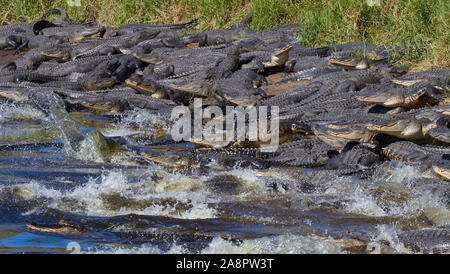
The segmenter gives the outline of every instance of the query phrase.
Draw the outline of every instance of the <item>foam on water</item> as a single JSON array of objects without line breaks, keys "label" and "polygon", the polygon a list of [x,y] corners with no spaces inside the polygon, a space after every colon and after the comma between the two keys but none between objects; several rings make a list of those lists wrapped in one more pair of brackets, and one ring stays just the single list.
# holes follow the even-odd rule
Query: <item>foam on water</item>
[{"label": "foam on water", "polygon": [[395,228],[389,225],[377,225],[377,235],[373,238],[372,242],[368,243],[367,247],[367,251],[372,254],[391,253],[412,253],[399,241]]},{"label": "foam on water", "polygon": [[150,112],[147,110],[138,108],[134,108],[134,109],[130,111],[123,115],[115,130],[126,130],[131,127],[136,127],[140,133],[143,133],[146,139],[160,139],[163,137],[162,139],[166,139],[170,136],[171,122],[165,119],[154,112]]},{"label": "foam on water", "polygon": [[[153,182],[150,178],[146,178],[134,183],[129,183],[128,178],[122,171],[112,171],[101,175],[101,184],[94,178],[87,183],[72,190],[55,190],[33,181],[28,184],[21,186],[24,199],[34,199],[44,197],[48,202],[47,207],[59,209],[92,216],[110,216],[130,214],[138,214],[158,216],[165,216],[186,219],[193,219],[214,218],[217,210],[208,207],[208,202],[216,200],[208,200],[208,193],[201,191],[192,191],[189,189],[169,191],[162,191],[159,193],[153,193],[149,191]],[[175,183],[182,185],[182,182]],[[67,201],[75,201],[72,203]]]},{"label": "foam on water", "polygon": [[[201,254],[313,254],[337,254],[346,252],[342,250],[330,240],[317,239],[309,236],[293,235],[284,235],[245,240],[238,245],[220,237],[214,237],[207,247],[200,251]],[[185,254],[190,252],[181,245],[173,243],[167,252],[162,251],[161,249],[153,245],[147,244],[132,248],[127,248],[115,247],[104,250],[97,250],[85,251],[85,253],[103,253],[126,254],[138,253],[139,254]]]},{"label": "foam on water", "polygon": [[0,121],[6,121],[11,119],[18,120],[42,119],[45,119],[45,115],[39,110],[30,106],[31,105],[19,105],[9,102],[0,101]]}]

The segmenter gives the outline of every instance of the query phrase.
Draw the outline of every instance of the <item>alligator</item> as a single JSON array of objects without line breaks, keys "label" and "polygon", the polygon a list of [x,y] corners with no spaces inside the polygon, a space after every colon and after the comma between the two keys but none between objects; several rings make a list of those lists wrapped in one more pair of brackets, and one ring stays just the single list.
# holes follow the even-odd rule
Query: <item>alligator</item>
[{"label": "alligator", "polygon": [[[192,150],[185,150],[181,151],[177,150],[163,151],[141,151],[140,153],[143,158],[170,168],[204,168],[210,166],[222,168],[233,167],[237,165],[240,167],[267,168],[270,166],[291,166],[307,168],[321,166],[338,153],[331,147],[317,139],[302,139],[297,141],[289,142],[281,144],[275,152],[264,151],[259,148],[199,148]],[[211,159],[215,159],[216,163]]]},{"label": "alligator", "polygon": [[212,94],[218,101],[223,103],[230,102],[237,105],[244,106],[255,106],[259,101],[259,96],[263,97],[263,98],[267,96],[265,91],[257,87],[264,81],[262,76],[249,69],[242,69],[235,72],[228,78],[224,78],[213,81]]},{"label": "alligator", "polygon": [[80,53],[71,55],[72,59],[78,59],[76,58],[91,56],[99,54],[100,55],[113,54],[114,52],[118,52],[123,48],[130,48],[138,44],[143,41],[152,39],[157,36],[160,32],[159,30],[147,31],[148,30],[140,32],[134,33],[130,35],[127,35],[111,38],[100,39],[100,44],[90,49]]},{"label": "alligator", "polygon": [[55,8],[46,12],[41,18],[41,20],[46,20],[49,16],[54,15],[59,15],[59,17],[51,21],[54,24],[60,26],[65,26],[69,25],[73,23],[71,19],[69,18],[67,13],[64,9],[60,8]]},{"label": "alligator", "polygon": [[[417,230],[407,231],[401,231],[397,233],[397,237],[400,243],[410,251],[410,252],[415,253],[433,254],[448,253],[450,250],[450,232],[448,227],[443,227],[439,228],[433,228]],[[389,242],[385,241],[378,242],[370,243],[367,246],[367,253],[383,253],[388,252],[392,249]]]},{"label": "alligator", "polygon": [[450,131],[449,127],[450,123],[450,118],[447,116],[442,116],[437,118],[432,121],[431,129],[430,129],[426,132],[433,138],[442,142],[449,143],[450,143]]},{"label": "alligator", "polygon": [[349,142],[355,142],[366,143],[371,142],[376,135],[376,133],[367,130],[363,124],[355,124],[344,122],[345,123],[328,124],[324,125],[320,124],[313,124],[311,127],[312,131],[316,137],[338,150],[341,151],[346,147]]},{"label": "alligator", "polygon": [[435,146],[421,146],[412,142],[408,141],[399,141],[391,144],[387,146],[382,149],[383,153],[388,159],[408,162],[413,163],[423,163],[427,161],[433,162],[448,161],[448,155],[450,155],[450,149],[445,147]]},{"label": "alligator", "polygon": [[[324,112],[332,112],[343,109],[360,109],[366,106],[364,103],[354,100],[354,96],[355,92],[349,92],[351,93],[338,94],[327,97],[320,100],[304,106],[301,108],[292,108],[292,105],[288,105],[280,107],[280,120],[286,120],[294,118],[299,119],[310,117]],[[286,118],[291,117],[293,118]]]},{"label": "alligator", "polygon": [[313,81],[300,86],[298,89],[302,89],[311,85],[316,86],[316,81],[323,85],[317,90],[310,92],[301,100],[297,103],[290,106],[291,110],[298,109],[315,101],[318,102],[329,96],[358,90],[364,87],[368,84],[378,83],[384,79],[391,78],[396,75],[404,73],[405,69],[402,67],[393,67],[382,66],[364,70],[337,72],[325,74],[317,78]]},{"label": "alligator", "polygon": [[149,32],[145,31],[132,34],[112,38],[98,39],[84,39],[83,41],[76,43],[66,43],[50,48],[40,50],[40,53],[45,57],[58,60],[60,62],[64,62],[77,59],[78,58],[99,55],[108,55],[120,52],[119,48],[130,48],[143,41],[154,38],[160,31]]},{"label": "alligator", "polygon": [[[214,239],[214,236],[201,234],[165,232],[131,231],[115,231],[113,228],[119,225],[115,222],[106,224],[96,221],[81,221],[62,218],[56,223],[45,223],[27,222],[26,229],[34,233],[54,234],[59,235],[70,235],[77,236],[86,234],[93,235],[97,234],[116,239],[114,240],[123,244],[139,244],[148,243],[158,245],[176,242],[179,244],[193,244],[200,249],[206,248],[210,242]],[[243,243],[241,239],[223,235],[221,238],[234,244],[238,244]]]},{"label": "alligator", "polygon": [[97,71],[94,71],[90,73],[85,74],[80,78],[76,79],[76,81],[72,80],[66,81],[61,80],[57,81],[49,81],[42,84],[42,87],[51,87],[67,89],[78,90],[78,91],[85,90],[95,90],[114,87],[113,86],[117,83],[116,79],[109,76],[106,72],[101,70]]},{"label": "alligator", "polygon": [[329,54],[334,57],[339,57],[339,58],[352,56],[363,57],[369,58],[374,61],[382,61],[389,58],[391,62],[395,60],[402,54],[400,47],[391,48],[384,46],[379,46],[366,42],[349,42],[349,43],[330,45],[327,47],[330,49]]},{"label": "alligator", "polygon": [[191,26],[199,20],[195,19],[185,22],[170,24],[159,24],[155,25],[149,24],[127,24],[114,28],[107,28],[105,33],[103,37],[106,38],[127,35],[137,32],[141,31],[150,30],[150,31],[157,30],[161,31],[157,38],[166,38],[169,36],[177,37],[181,35],[183,30],[184,29]]},{"label": "alligator", "polygon": [[290,52],[289,57],[290,59],[294,59],[299,57],[312,56],[325,57],[329,55],[329,48],[328,46],[315,48],[305,47],[301,45],[297,44],[293,44],[293,48]]},{"label": "alligator", "polygon": [[134,54],[135,58],[149,64],[154,64],[153,70],[158,70],[167,68],[169,66],[174,66],[173,74],[175,79],[185,75],[188,75],[195,72],[202,71],[215,66],[225,58],[230,55],[225,51],[232,51],[233,47],[226,47],[228,48],[212,49],[206,49],[202,48],[194,49],[188,49],[176,51],[163,49],[159,50],[154,50],[148,55],[144,54],[140,55],[138,54]]},{"label": "alligator", "polygon": [[438,162],[433,164],[432,167],[433,171],[437,174],[449,181],[450,181],[450,161],[440,161]]},{"label": "alligator", "polygon": [[366,89],[360,94],[355,95],[355,99],[359,101],[370,103],[380,104],[387,107],[419,108],[424,106],[436,104],[442,101],[443,99],[439,94],[442,92],[433,88],[433,86],[426,82],[418,82],[408,87],[390,88],[384,91],[384,87],[378,88],[373,86],[368,89]]},{"label": "alligator", "polygon": [[41,30],[38,36],[50,37],[54,36],[61,37],[66,37],[69,42],[77,42],[89,37],[95,38],[101,35],[105,30],[104,26],[88,25],[69,25],[71,26],[59,27],[49,27]]},{"label": "alligator", "polygon": [[60,77],[69,75],[72,73],[85,73],[93,71],[99,64],[105,61],[111,60],[119,56],[115,55],[113,56],[98,56],[88,57],[67,62],[63,63],[53,63],[47,62],[41,63],[41,65],[37,68],[37,72],[43,75]]},{"label": "alligator", "polygon": [[284,143],[279,146],[275,156],[266,159],[266,161],[276,166],[293,166],[305,168],[316,167],[320,166],[324,164],[337,154],[334,148],[323,142],[317,138],[308,139],[310,138],[292,142]]},{"label": "alligator", "polygon": [[63,77],[47,75],[34,71],[28,70],[24,70],[21,69],[17,70],[12,70],[0,71],[0,82],[13,82],[26,81],[38,83],[44,83],[52,81],[69,81],[76,80],[76,76],[67,76]]},{"label": "alligator", "polygon": [[394,83],[402,85],[411,85],[416,83],[420,81],[426,81],[433,85],[444,87],[449,92],[450,78],[450,69],[437,69],[435,70],[431,70],[416,72],[404,75],[393,80]]},{"label": "alligator", "polygon": [[366,126],[367,129],[373,132],[382,133],[388,134],[402,139],[415,141],[428,143],[432,142],[433,138],[427,132],[434,127],[436,124],[429,120],[424,118],[418,119],[411,117],[403,117],[400,115],[396,118],[382,121],[372,122],[367,123]]},{"label": "alligator", "polygon": [[198,43],[199,47],[210,46],[227,43],[247,37],[255,35],[257,32],[247,28],[252,19],[253,11],[241,21],[225,29],[217,29],[189,35],[173,39],[164,39],[165,44],[171,47],[182,47],[188,44],[194,43]]},{"label": "alligator", "polygon": [[158,90],[165,89],[169,89],[189,93],[199,96],[212,97],[216,98],[220,103],[226,101],[245,106],[254,105],[259,101],[257,95],[266,96],[263,90],[256,87],[260,82],[265,81],[263,77],[248,69],[243,69],[233,72],[238,66],[238,58],[234,49],[230,46],[228,54],[207,67],[196,69],[190,73],[181,75],[176,75],[162,79],[147,78],[141,83],[134,81],[126,80],[129,85],[138,89],[153,93]]},{"label": "alligator", "polygon": [[120,89],[102,90],[97,94],[91,91],[87,94],[82,92],[78,93],[70,91],[54,91],[58,94],[64,94],[65,102],[71,105],[80,105],[86,108],[104,112],[123,112],[137,107],[138,108],[147,109],[151,111],[176,106],[176,104],[169,100],[152,98],[148,96],[137,94],[134,90],[126,89]]},{"label": "alligator", "polygon": [[278,48],[271,52],[262,51],[258,52],[254,52],[244,53],[240,55],[240,63],[247,63],[242,65],[242,68],[253,69],[260,71],[264,71],[265,69],[277,67],[281,67],[283,68],[289,57],[289,51],[293,48],[292,44],[288,44],[288,45]]},{"label": "alligator", "polygon": [[[173,168],[179,168],[202,169],[210,167],[222,169],[223,168],[235,167],[250,168],[265,168],[269,165],[262,159],[258,159],[252,155],[248,156],[249,153],[260,149],[252,149],[248,150],[244,149],[238,149],[231,150],[203,148],[198,148],[200,149],[179,151],[175,150],[165,151],[140,151],[140,155],[145,159],[159,164],[166,167]],[[215,162],[212,161],[216,158]]]}]

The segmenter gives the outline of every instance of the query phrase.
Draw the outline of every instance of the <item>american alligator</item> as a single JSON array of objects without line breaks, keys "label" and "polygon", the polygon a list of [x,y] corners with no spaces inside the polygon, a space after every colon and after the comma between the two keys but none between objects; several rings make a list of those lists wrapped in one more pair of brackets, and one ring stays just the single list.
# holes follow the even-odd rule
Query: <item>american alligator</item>
[{"label": "american alligator", "polygon": [[238,165],[241,167],[266,168],[273,165],[277,166],[316,167],[322,165],[338,153],[331,147],[317,139],[303,139],[301,140],[281,144],[275,152],[265,152],[259,148],[201,148],[181,151],[177,150],[163,151],[141,151],[141,156],[146,159],[171,168],[199,168],[212,167],[216,168],[231,167]]},{"label": "american alligator", "polygon": [[354,142],[367,143],[372,141],[376,134],[366,129],[364,125],[360,124],[350,124],[345,122],[338,124],[328,124],[324,125],[318,124],[313,124],[311,127],[314,135],[324,142],[328,144],[336,149],[340,151],[346,147],[349,142]]},{"label": "american alligator", "polygon": [[253,69],[257,70],[262,71],[269,68],[279,67],[283,68],[289,57],[289,51],[293,48],[292,43],[282,47],[274,50],[273,52],[264,52],[266,51],[244,53],[240,55],[240,59],[241,63],[247,63],[242,65],[242,68]]},{"label": "american alligator", "polygon": [[450,143],[450,118],[447,116],[442,116],[438,118],[437,118],[432,121],[431,129],[429,129],[427,133],[432,137],[437,140],[447,143]]},{"label": "american alligator", "polygon": [[263,89],[258,88],[259,84],[264,81],[262,76],[249,69],[241,69],[232,74],[229,78],[224,78],[213,81],[212,91],[212,95],[220,102],[230,102],[242,106],[252,106],[256,105],[259,101],[259,96],[263,97],[267,96]]},{"label": "american alligator", "polygon": [[414,163],[422,163],[428,161],[432,162],[435,161],[437,162],[442,161],[449,161],[450,149],[445,147],[435,146],[421,146],[412,142],[406,141],[399,141],[391,144],[383,148],[383,154],[388,158],[392,160],[396,160]]},{"label": "american alligator", "polygon": [[294,44],[289,56],[290,59],[301,57],[310,56],[317,56],[324,57],[329,55],[329,48],[328,46],[315,48],[305,47],[298,44]]},{"label": "american alligator", "polygon": [[28,70],[24,70],[18,69],[20,70],[14,70],[0,71],[0,82],[15,82],[26,81],[38,83],[43,83],[51,81],[66,81],[77,80],[76,76],[67,76],[63,77],[47,75],[34,71]]},{"label": "american alligator", "polygon": [[[26,229],[34,233],[54,234],[59,235],[72,235],[76,236],[86,234],[93,235],[97,234],[116,239],[114,240],[123,244],[140,244],[147,243],[157,245],[164,245],[175,242],[178,244],[193,244],[196,248],[201,249],[206,248],[210,242],[214,239],[214,236],[199,234],[198,233],[192,234],[166,232],[130,231],[115,231],[113,228],[118,225],[116,222],[106,224],[96,221],[81,221],[63,218],[55,223],[45,223],[27,222]],[[223,235],[221,238],[234,244],[238,244],[243,243],[241,239]],[[128,221],[125,216],[121,217],[122,221]]]},{"label": "american alligator", "polygon": [[81,77],[75,80],[66,81],[62,81],[64,80],[44,82],[46,83],[41,86],[46,87],[53,87],[66,89],[79,90],[79,91],[84,90],[95,90],[107,88],[111,88],[118,82],[113,78],[105,72],[101,70],[98,71],[94,71],[90,73],[85,74]]},{"label": "american alligator", "polygon": [[70,60],[74,60],[78,58],[99,55],[106,55],[120,52],[120,48],[129,48],[145,40],[151,39],[157,35],[159,31],[150,32],[144,31],[136,33],[112,38],[98,39],[86,39],[77,43],[65,43],[52,48],[42,49],[39,53],[49,58],[55,59],[61,62],[65,62]]},{"label": "american alligator", "polygon": [[379,46],[366,42],[349,42],[349,43],[330,45],[327,47],[331,50],[329,52],[330,56],[339,58],[352,56],[369,58],[375,61],[381,61],[385,59],[389,59],[392,61],[396,59],[401,55],[401,49],[397,47],[395,48],[389,48],[385,46]]},{"label": "american alligator", "polygon": [[383,85],[381,88],[373,87],[366,89],[360,94],[355,95],[355,99],[359,101],[370,103],[380,104],[387,107],[394,107],[417,108],[438,103],[443,100],[439,94],[442,92],[433,88],[433,86],[426,82],[418,82],[408,87],[392,88],[386,87],[389,89],[385,91]]},{"label": "american alligator", "polygon": [[294,108],[293,110],[291,105],[280,107],[280,116],[282,120],[287,120],[286,116],[294,116],[298,119],[305,118],[325,112],[332,112],[344,109],[350,110],[351,109],[360,109],[366,106],[364,103],[354,100],[355,93],[358,94],[357,92],[349,92],[351,93],[338,94],[327,97],[322,100],[303,106],[301,109]]},{"label": "american alligator", "polygon": [[435,123],[425,118],[417,119],[413,117],[405,117],[400,114],[399,117],[387,120],[374,122],[368,122],[365,127],[372,132],[383,133],[387,134],[403,139],[415,141],[426,142],[432,142],[432,138],[427,132],[434,127]]},{"label": "american alligator", "polygon": [[419,81],[426,81],[431,84],[443,87],[449,92],[450,78],[450,69],[438,69],[436,70],[430,70],[417,72],[404,75],[404,76],[393,79],[394,83],[405,85],[410,85],[418,82]]},{"label": "american alligator", "polygon": [[72,24],[72,20],[69,18],[67,13],[64,9],[60,8],[55,8],[46,12],[41,18],[41,20],[46,20],[49,16],[54,15],[59,15],[59,17],[51,21],[54,24],[60,26],[66,26]]},{"label": "american alligator", "polygon": [[151,110],[158,110],[164,108],[173,107],[177,105],[169,100],[152,98],[148,96],[138,94],[134,91],[126,88],[124,89],[120,89],[102,90],[96,94],[92,91],[88,93],[78,93],[70,91],[54,91],[58,94],[64,94],[64,99],[66,103],[73,105],[80,105],[86,108],[104,112],[121,112],[136,108],[134,107]]},{"label": "american alligator", "polygon": [[126,81],[131,86],[153,93],[158,90],[167,89],[189,93],[199,96],[214,97],[221,102],[226,101],[245,106],[254,105],[258,102],[257,94],[265,96],[264,91],[256,87],[257,83],[264,81],[264,78],[251,70],[247,69],[242,69],[232,73],[238,67],[238,59],[235,51],[232,46],[228,55],[223,57],[210,67],[202,68],[182,76],[172,76],[165,79],[154,79],[147,78],[141,83],[134,81]]},{"label": "american alligator", "polygon": [[380,155],[364,147],[360,146],[356,146],[349,150],[341,152],[340,154],[334,157],[327,162],[326,163],[323,168],[330,169],[356,169],[367,168],[373,166],[373,165],[381,162]]},{"label": "american alligator", "polygon": [[309,167],[316,167],[320,166],[324,164],[333,157],[338,154],[336,150],[327,144],[316,138],[311,139],[302,139],[298,141],[290,142],[279,145],[278,149],[275,156],[266,159],[266,161],[274,165],[283,166],[293,166],[306,168]]},{"label": "american alligator", "polygon": [[97,55],[102,55],[113,54],[114,52],[118,52],[123,48],[130,48],[138,44],[143,41],[152,39],[157,36],[160,32],[159,30],[147,31],[148,30],[140,32],[134,33],[130,35],[126,35],[113,38],[100,39],[100,44],[83,52],[76,54],[71,54],[72,59],[76,59],[82,57]]},{"label": "american alligator", "polygon": [[40,65],[36,71],[42,74],[49,76],[56,76],[60,77],[69,75],[72,73],[85,73],[93,71],[99,64],[105,61],[111,60],[119,56],[115,55],[113,56],[98,56],[88,57],[67,62],[63,63],[55,63],[45,62]]},{"label": "american alligator", "polygon": [[49,37],[57,36],[55,37],[66,37],[69,42],[77,42],[89,37],[93,37],[94,38],[99,36],[103,33],[105,29],[103,26],[79,25],[69,25],[71,26],[59,27],[49,27],[44,29],[40,31],[40,36]]},{"label": "american alligator", "polygon": [[450,161],[446,160],[448,161],[440,161],[432,165],[432,168],[434,172],[449,181],[450,181]]},{"label": "american alligator", "polygon": [[186,22],[170,24],[159,24],[155,25],[149,24],[127,24],[120,26],[116,28],[107,28],[103,38],[114,37],[131,34],[139,31],[151,30],[149,31],[157,30],[161,31],[157,38],[167,38],[167,36],[173,36],[173,38],[177,37],[183,34],[183,29],[191,26],[197,22],[197,18]]},{"label": "american alligator", "polygon": [[[433,253],[431,254],[448,253],[450,250],[450,231],[448,227],[443,227],[441,228],[434,228],[418,230],[406,231],[401,231],[397,233],[397,237],[400,243],[407,248],[410,252],[415,253],[426,253],[424,254]],[[367,252],[372,253],[376,252],[381,253],[387,252],[393,247],[390,247],[390,243],[386,241],[370,243],[367,246]]]},{"label": "american alligator", "polygon": [[256,158],[253,155],[247,156],[249,152],[255,150],[247,150],[243,149],[235,150],[231,150],[199,148],[195,150],[175,151],[177,150],[163,151],[141,151],[140,154],[143,158],[148,160],[170,168],[186,168],[193,169],[198,168],[202,169],[210,167],[219,169],[232,167],[255,168],[264,168],[268,167],[268,163],[264,162],[264,160]]},{"label": "american alligator", "polygon": [[229,48],[209,49],[200,48],[196,49],[188,49],[176,51],[163,49],[153,51],[147,55],[133,54],[136,58],[146,63],[154,64],[153,71],[164,69],[169,66],[174,66],[173,78],[176,78],[196,72],[203,71],[216,65],[229,55],[226,51],[230,51],[235,47],[227,47]]},{"label": "american alligator", "polygon": [[248,28],[248,24],[252,21],[252,12],[245,17],[242,21],[238,23],[233,25],[226,29],[218,29],[207,31],[169,40],[165,40],[165,44],[172,47],[181,47],[193,43],[198,43],[199,47],[210,46],[221,44],[241,39],[247,37],[255,35],[257,32],[252,30]]},{"label": "american alligator", "polygon": [[[302,89],[311,85],[316,86],[316,82],[322,84],[318,91],[315,90],[306,94],[301,94],[306,97],[297,103],[290,106],[291,110],[293,111],[297,109],[301,110],[302,107],[315,101],[319,102],[325,98],[332,95],[355,91],[364,87],[368,84],[378,83],[384,79],[388,78],[389,79],[396,75],[401,74],[405,72],[404,68],[400,67],[392,67],[382,66],[366,70],[349,71],[329,73],[317,78],[313,81],[299,87],[298,89]],[[290,120],[296,117],[289,117]]]}]

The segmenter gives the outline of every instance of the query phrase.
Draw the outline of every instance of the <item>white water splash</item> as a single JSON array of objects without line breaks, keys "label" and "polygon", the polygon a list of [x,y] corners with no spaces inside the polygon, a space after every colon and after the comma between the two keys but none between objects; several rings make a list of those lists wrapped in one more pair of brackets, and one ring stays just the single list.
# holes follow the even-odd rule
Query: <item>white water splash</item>
[{"label": "white water splash", "polygon": [[[280,235],[282,236],[267,237],[245,240],[239,245],[223,239],[219,237],[215,237],[206,248],[200,251],[201,254],[334,254],[347,253],[342,250],[330,240],[322,240],[307,236],[293,235]],[[130,248],[115,247],[104,250],[95,250],[87,251],[84,253],[94,253],[135,254],[161,254],[165,252],[153,245],[145,244],[138,247]],[[178,243],[173,243],[170,248],[165,254],[186,254],[190,252]]]}]

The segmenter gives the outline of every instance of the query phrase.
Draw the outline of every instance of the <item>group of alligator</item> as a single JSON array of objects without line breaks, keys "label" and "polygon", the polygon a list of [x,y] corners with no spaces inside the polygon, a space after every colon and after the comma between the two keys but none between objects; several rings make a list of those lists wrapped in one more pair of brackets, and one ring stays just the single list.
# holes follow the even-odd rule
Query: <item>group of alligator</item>
[{"label": "group of alligator", "polygon": [[[136,108],[148,109],[170,122],[172,109],[180,105],[192,107],[193,98],[202,97],[210,105],[216,105],[224,109],[228,105],[241,106],[249,109],[260,106],[279,107],[279,132],[281,144],[275,152],[260,151],[261,142],[236,139],[218,147],[207,141],[191,141],[199,146],[193,149],[157,151],[132,144],[129,138],[106,138],[99,131],[95,134],[106,161],[112,147],[133,151],[144,160],[154,162],[170,168],[206,169],[213,162],[223,168],[242,167],[263,169],[278,167],[314,168],[311,172],[327,172],[336,176],[368,176],[381,162],[391,160],[402,161],[423,170],[426,180],[434,180],[448,201],[450,173],[450,109],[447,103],[450,81],[449,68],[408,73],[408,67],[390,65],[402,53],[401,49],[375,45],[365,42],[354,42],[315,48],[301,46],[297,42],[301,34],[301,27],[297,24],[284,25],[261,31],[249,29],[252,13],[230,28],[195,33],[191,30],[196,20],[183,23],[158,25],[142,24],[129,24],[118,27],[104,27],[95,22],[74,25],[62,8],[49,11],[38,21],[0,26],[0,49],[13,51],[20,56],[0,69],[0,98],[20,104],[30,104],[37,107],[55,120],[66,139],[65,149],[76,153],[78,146],[88,135],[68,113],[73,110],[80,110],[105,113],[120,113]],[[417,231],[405,231],[401,234],[405,244],[423,252],[448,252],[450,245],[448,225]],[[63,221],[54,226],[30,224],[29,229],[51,232],[76,229]],[[273,94],[270,88],[294,83],[295,87],[280,94]],[[60,15],[49,22],[49,16]]]}]

